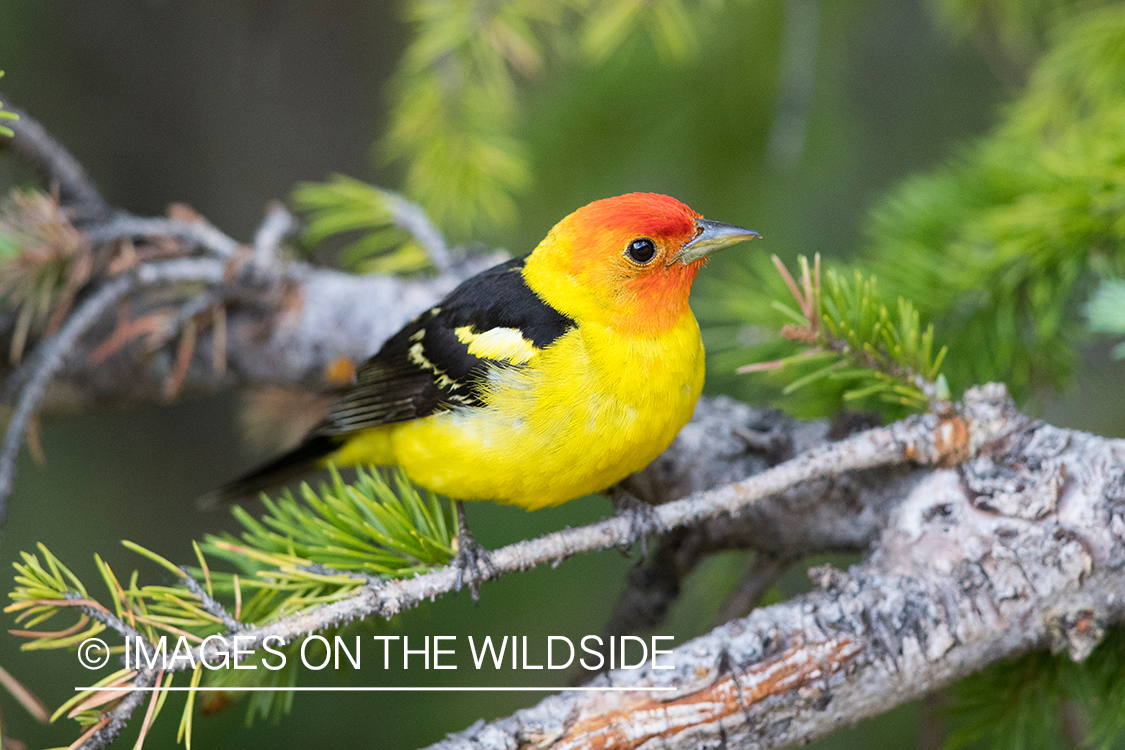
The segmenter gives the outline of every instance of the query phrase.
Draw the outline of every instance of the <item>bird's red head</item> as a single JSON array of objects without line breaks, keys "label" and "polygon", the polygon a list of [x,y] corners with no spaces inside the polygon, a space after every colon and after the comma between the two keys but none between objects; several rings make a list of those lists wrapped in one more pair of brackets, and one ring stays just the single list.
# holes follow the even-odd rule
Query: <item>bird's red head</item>
[{"label": "bird's red head", "polygon": [[688,312],[688,296],[698,269],[710,254],[733,243],[759,236],[753,231],[706,220],[682,202],[663,194],[633,193],[590,203],[561,220],[529,257],[525,272],[530,284],[546,301],[573,318],[594,320],[634,335],[658,334],[671,328]]}]

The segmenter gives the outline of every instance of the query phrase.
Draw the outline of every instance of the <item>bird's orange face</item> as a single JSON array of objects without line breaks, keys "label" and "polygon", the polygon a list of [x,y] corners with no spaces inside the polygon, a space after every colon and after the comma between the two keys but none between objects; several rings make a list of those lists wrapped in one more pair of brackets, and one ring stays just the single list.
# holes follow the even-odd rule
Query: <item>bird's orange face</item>
[{"label": "bird's orange face", "polygon": [[534,274],[538,267],[553,267],[551,276],[572,287],[566,294],[548,301],[575,309],[562,311],[597,319],[625,333],[636,335],[658,334],[671,328],[689,311],[688,300],[692,282],[709,254],[733,243],[759,236],[751,231],[706,220],[679,200],[660,194],[634,193],[593,202],[575,211],[557,224],[528,260],[528,271]]}]

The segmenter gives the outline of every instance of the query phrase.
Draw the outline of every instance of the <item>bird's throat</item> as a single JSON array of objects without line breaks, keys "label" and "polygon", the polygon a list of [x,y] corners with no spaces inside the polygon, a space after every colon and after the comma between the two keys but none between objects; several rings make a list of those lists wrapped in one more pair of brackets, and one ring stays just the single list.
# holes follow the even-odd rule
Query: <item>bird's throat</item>
[{"label": "bird's throat", "polygon": [[622,285],[622,294],[612,325],[623,333],[639,336],[654,336],[663,334],[679,325],[684,315],[690,315],[689,295],[699,264],[684,266],[678,264],[653,274],[639,277]]}]

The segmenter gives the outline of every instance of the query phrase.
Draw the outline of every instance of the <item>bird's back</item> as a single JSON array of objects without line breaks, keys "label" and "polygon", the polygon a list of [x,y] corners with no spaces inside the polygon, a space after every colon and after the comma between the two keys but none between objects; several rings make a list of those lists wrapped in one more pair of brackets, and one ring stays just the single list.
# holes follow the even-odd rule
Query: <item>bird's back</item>
[{"label": "bird's back", "polygon": [[678,325],[660,336],[626,339],[601,326],[578,324],[522,367],[496,366],[490,370],[481,407],[461,408],[373,430],[360,438],[367,452],[378,443],[391,450],[390,462],[400,464],[418,484],[460,499],[490,499],[531,509],[555,505],[608,487],[647,465],[666,447],[691,416],[703,384],[703,351],[696,321],[689,311]]}]

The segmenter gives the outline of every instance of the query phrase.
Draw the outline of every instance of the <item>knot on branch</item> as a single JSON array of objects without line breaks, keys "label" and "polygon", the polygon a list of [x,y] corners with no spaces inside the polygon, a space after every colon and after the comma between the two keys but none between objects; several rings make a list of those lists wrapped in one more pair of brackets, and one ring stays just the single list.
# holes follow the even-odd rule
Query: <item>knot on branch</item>
[{"label": "knot on branch", "polygon": [[1055,512],[1067,477],[1066,463],[1058,458],[1070,442],[1068,432],[1046,425],[1030,425],[1028,429],[1010,435],[996,446],[999,450],[984,453],[961,465],[960,471],[967,495],[977,509],[1009,517],[1030,520],[1040,520]]},{"label": "knot on branch", "polygon": [[1084,608],[1048,618],[1047,631],[1052,653],[1058,653],[1065,650],[1072,660],[1079,662],[1084,661],[1104,638],[1107,624],[1104,616],[1099,616],[1094,609]]}]

